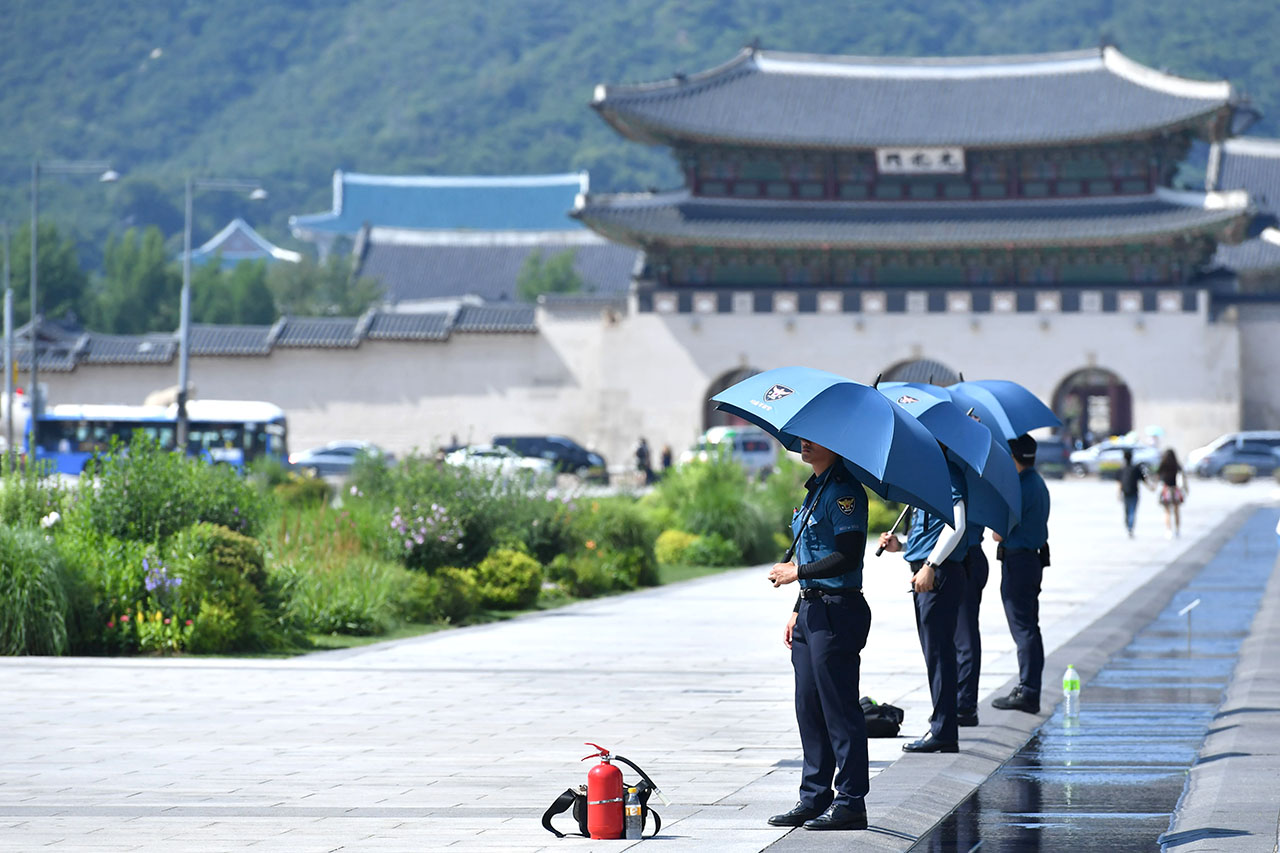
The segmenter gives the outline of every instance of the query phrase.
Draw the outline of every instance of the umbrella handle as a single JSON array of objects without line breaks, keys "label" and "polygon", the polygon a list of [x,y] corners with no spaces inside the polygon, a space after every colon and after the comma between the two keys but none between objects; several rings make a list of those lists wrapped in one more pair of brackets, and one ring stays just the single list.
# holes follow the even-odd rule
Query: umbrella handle
[{"label": "umbrella handle", "polygon": [[[910,506],[906,504],[889,532],[890,534],[894,534],[910,508]],[[875,556],[879,557],[884,552],[885,548],[882,544],[876,551]]]},{"label": "umbrella handle", "polygon": [[803,532],[807,522],[810,517],[828,482],[832,476],[828,473],[823,478],[813,499],[806,508],[799,530],[795,535],[781,562],[785,563],[790,562],[793,557],[797,547],[799,539]]}]

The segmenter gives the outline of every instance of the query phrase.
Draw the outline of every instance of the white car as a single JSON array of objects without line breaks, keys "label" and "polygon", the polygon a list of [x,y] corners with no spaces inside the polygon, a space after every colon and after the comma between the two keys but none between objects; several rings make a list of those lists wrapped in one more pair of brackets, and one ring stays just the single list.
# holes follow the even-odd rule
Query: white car
[{"label": "white car", "polygon": [[775,465],[779,445],[768,433],[757,427],[720,426],[709,428],[696,445],[681,454],[679,462],[683,464],[693,461],[707,461],[721,453],[727,454],[728,458],[738,463],[750,475],[761,476],[769,473]]},{"label": "white car", "polygon": [[311,471],[315,476],[344,475],[349,473],[357,458],[362,454],[392,462],[393,457],[374,444],[360,440],[338,440],[322,446],[289,454],[289,462],[293,467]]},{"label": "white car", "polygon": [[1085,476],[1089,474],[1098,474],[1102,466],[1122,466],[1126,449],[1133,451],[1133,463],[1153,471],[1159,464],[1161,454],[1160,449],[1122,439],[1109,439],[1090,447],[1072,452],[1069,457],[1071,469],[1077,476]]},{"label": "white car", "polygon": [[552,479],[555,474],[554,463],[548,459],[536,457],[524,457],[504,446],[484,445],[473,445],[458,449],[448,454],[444,460],[449,464],[465,467],[507,479],[515,477],[541,478]]},{"label": "white car", "polygon": [[1224,434],[1208,444],[1190,451],[1187,455],[1184,466],[1188,470],[1196,470],[1200,467],[1200,463],[1216,450],[1230,443],[1238,444],[1244,441],[1260,441],[1274,448],[1280,448],[1280,431],[1273,430],[1250,431],[1236,432]]}]

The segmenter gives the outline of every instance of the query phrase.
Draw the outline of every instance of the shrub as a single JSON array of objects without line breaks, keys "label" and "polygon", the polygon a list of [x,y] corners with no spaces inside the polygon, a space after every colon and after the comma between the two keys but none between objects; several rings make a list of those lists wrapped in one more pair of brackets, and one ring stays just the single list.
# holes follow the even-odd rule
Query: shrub
[{"label": "shrub", "polygon": [[706,462],[693,462],[668,472],[656,488],[658,505],[672,511],[680,528],[699,535],[715,534],[735,544],[743,561],[750,562],[763,561],[772,553],[770,531],[779,522],[766,519],[758,506],[746,498],[751,492],[751,485],[741,467],[729,460],[716,458]]},{"label": "shrub", "polygon": [[685,562],[690,565],[717,567],[735,566],[741,563],[741,555],[737,546],[716,534],[712,533],[696,539],[687,550],[685,554]]},{"label": "shrub", "polygon": [[623,497],[593,501],[579,515],[576,524],[581,547],[603,563],[603,570],[613,581],[612,589],[629,589],[639,585],[652,586],[658,582],[657,563],[654,553],[655,531],[642,507],[634,499]]},{"label": "shrub", "polygon": [[42,525],[47,527],[58,520],[56,516],[50,521],[51,515],[65,508],[67,494],[60,481],[53,473],[51,465],[44,461],[25,465],[16,465],[12,454],[4,454],[0,459],[0,524],[16,527],[35,528]]},{"label": "shrub", "polygon": [[279,640],[262,600],[262,594],[269,588],[261,548],[257,542],[222,526],[199,522],[184,531],[172,543],[172,561],[181,584],[179,597],[185,611],[196,613],[190,644],[191,651],[209,653],[263,649],[277,644]]},{"label": "shrub", "polygon": [[475,611],[479,597],[475,574],[472,570],[449,567],[444,567],[431,574],[414,571],[407,591],[404,611],[407,618],[416,621],[441,621],[455,623],[463,621]]},{"label": "shrub", "polygon": [[656,540],[654,548],[656,561],[661,565],[678,565],[687,564],[686,554],[691,545],[699,539],[696,535],[673,529],[663,530]]},{"label": "shrub", "polygon": [[161,541],[197,522],[217,524],[250,536],[259,533],[264,513],[263,503],[258,493],[228,465],[211,464],[161,449],[155,440],[137,432],[127,451],[116,442],[102,459],[96,485],[90,478],[82,479],[79,494],[79,509],[100,533],[119,539],[153,542]]},{"label": "shrub", "polygon": [[541,586],[543,573],[540,564],[529,555],[513,549],[497,549],[480,563],[475,571],[475,575],[480,601],[484,606],[499,609],[522,609],[530,607],[536,602]]},{"label": "shrub", "polygon": [[1221,475],[1228,482],[1235,484],[1241,484],[1248,483],[1256,473],[1256,469],[1252,465],[1237,463],[1225,465],[1222,469]]},{"label": "shrub", "polygon": [[0,654],[9,655],[39,654],[57,655],[66,652],[68,641],[66,626],[67,601],[59,555],[50,542],[37,532],[0,527]]},{"label": "shrub", "polygon": [[321,478],[292,475],[285,480],[275,485],[271,491],[285,508],[307,508],[327,505],[333,497],[333,488],[328,482]]},{"label": "shrub", "polygon": [[414,576],[399,565],[366,558],[313,566],[290,562],[279,565],[273,572],[281,584],[285,613],[293,623],[306,626],[307,630],[319,633],[340,633],[356,635],[375,635],[385,633],[397,625]]}]

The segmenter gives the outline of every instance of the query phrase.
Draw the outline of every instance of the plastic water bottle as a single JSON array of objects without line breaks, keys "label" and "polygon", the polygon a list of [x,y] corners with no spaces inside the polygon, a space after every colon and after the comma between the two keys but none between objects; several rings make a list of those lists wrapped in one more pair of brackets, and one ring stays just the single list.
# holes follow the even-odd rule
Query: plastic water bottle
[{"label": "plastic water bottle", "polygon": [[633,786],[629,786],[626,791],[624,806],[625,812],[624,819],[625,839],[641,839],[643,826],[642,819],[642,808],[637,788]]},{"label": "plastic water bottle", "polygon": [[1079,675],[1073,665],[1069,665],[1063,677],[1063,691],[1065,699],[1064,718],[1070,724],[1078,723],[1080,708],[1080,695],[1081,691]]}]

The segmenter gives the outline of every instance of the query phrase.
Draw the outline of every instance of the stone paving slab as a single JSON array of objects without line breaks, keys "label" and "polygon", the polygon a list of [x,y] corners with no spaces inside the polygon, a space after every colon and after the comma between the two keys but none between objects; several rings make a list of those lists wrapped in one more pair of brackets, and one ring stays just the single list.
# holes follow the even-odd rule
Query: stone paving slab
[{"label": "stone paving slab", "polygon": [[[773,590],[757,568],[573,606],[508,622],[289,660],[121,659],[4,659],[0,671],[8,700],[0,711],[0,850],[58,849],[229,850],[623,850],[635,844],[552,838],[537,824],[542,810],[563,788],[582,782],[586,739],[604,744],[642,765],[674,801],[663,813],[663,851],[762,850],[788,835],[762,821],[795,801],[799,758],[789,661],[780,639],[795,590]],[[1274,487],[1194,483],[1183,541],[1160,538],[1158,507],[1149,499],[1140,508],[1138,540],[1125,539],[1114,483],[1052,482],[1054,559],[1042,596],[1045,645],[1052,652],[1161,572],[1243,503],[1271,500]],[[951,763],[955,756],[905,756],[900,745],[926,728],[928,695],[903,561],[890,555],[868,559],[865,585],[874,620],[863,668],[863,692],[907,710],[903,738],[872,740],[872,822],[907,838],[920,832],[895,810],[918,806],[917,790],[895,779],[915,762],[956,790],[984,779],[982,767]],[[982,611],[985,697],[1006,685],[1017,666],[999,602],[996,570]],[[1017,726],[984,710],[984,727],[963,732],[961,759],[995,763]],[[948,808],[946,796],[936,796],[920,814]]]}]

